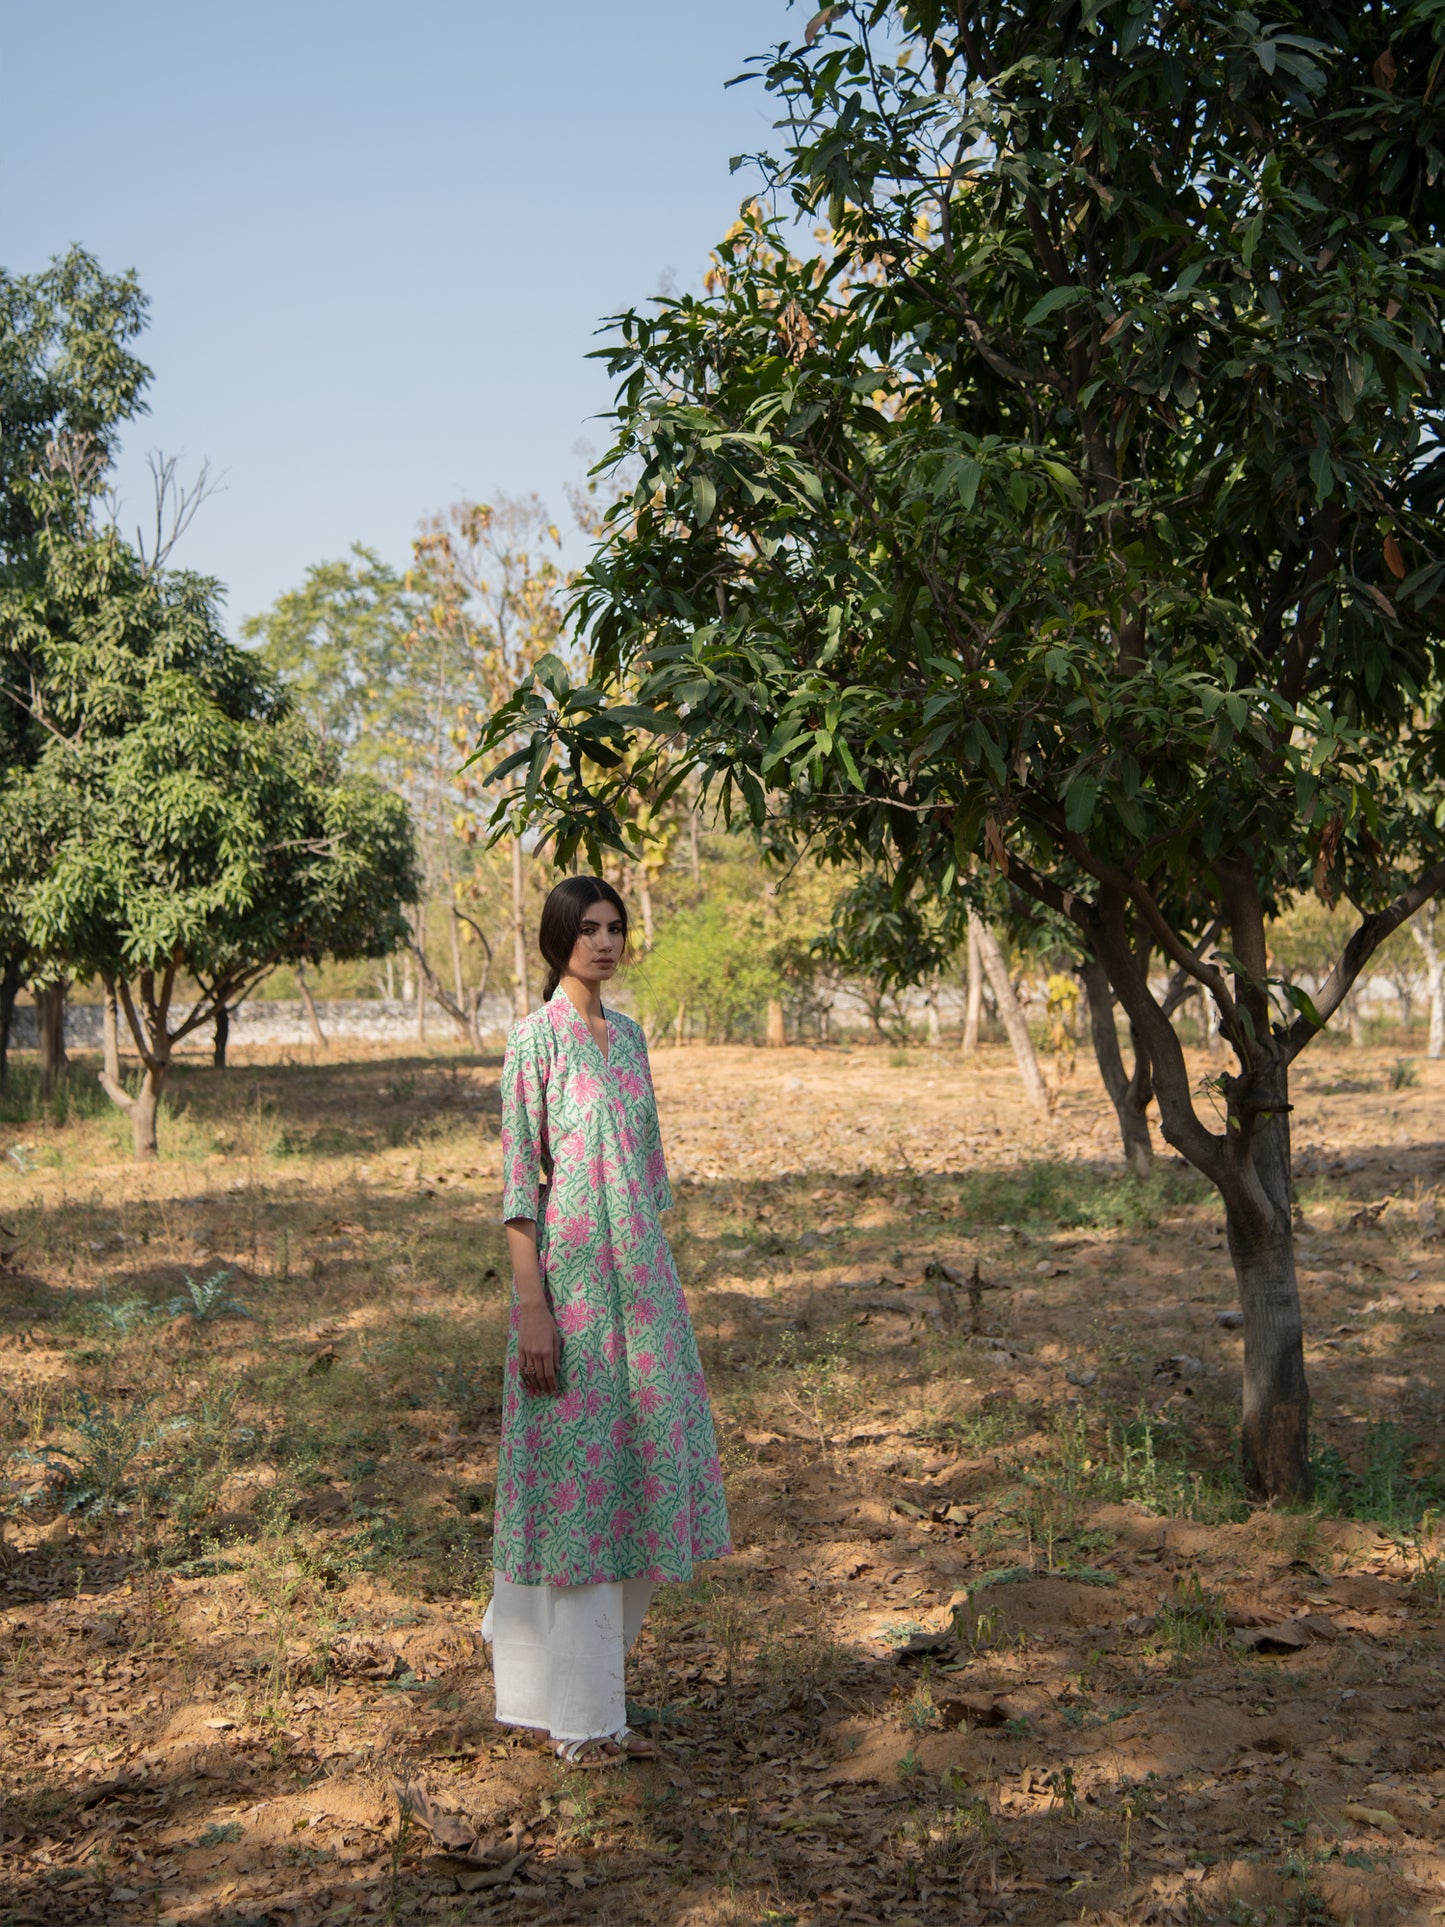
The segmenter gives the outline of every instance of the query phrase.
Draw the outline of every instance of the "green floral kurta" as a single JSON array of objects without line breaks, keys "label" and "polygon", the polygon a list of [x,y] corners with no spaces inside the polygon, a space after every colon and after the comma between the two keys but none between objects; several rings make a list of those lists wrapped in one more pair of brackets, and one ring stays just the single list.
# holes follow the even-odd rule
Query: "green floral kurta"
[{"label": "green floral kurta", "polygon": [[[517,1354],[519,1311],[514,1299],[506,1365],[494,1539],[495,1569],[512,1583],[572,1586],[626,1579],[687,1580],[694,1561],[731,1551],[719,1458],[693,1328],[658,1213],[671,1204],[644,1035],[633,1019],[608,1011],[608,1057],[561,988],[545,1006],[519,1022],[511,1033],[502,1076],[504,1219],[537,1218],[542,1275],[563,1342],[558,1393],[530,1395],[521,1382]],[[543,1189],[540,1178],[550,1156],[552,1180]]]}]

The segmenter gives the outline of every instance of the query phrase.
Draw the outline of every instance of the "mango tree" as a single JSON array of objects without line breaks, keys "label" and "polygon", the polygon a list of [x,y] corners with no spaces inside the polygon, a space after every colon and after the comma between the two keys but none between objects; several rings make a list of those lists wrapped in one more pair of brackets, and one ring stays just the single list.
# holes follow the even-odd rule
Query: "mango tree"
[{"label": "mango tree", "polygon": [[[800,225],[752,209],[717,253],[704,296],[674,295],[618,319],[610,363],[621,381],[615,456],[638,474],[584,577],[577,612],[593,646],[590,679],[580,688],[550,659],[492,721],[479,747],[526,777],[498,808],[553,833],[558,860],[614,840],[625,808],[613,760],[645,733],[772,839],[887,868],[900,892],[963,893],[979,865],[1079,929],[1147,1054],[1164,1137],[1219,1189],[1244,1313],[1243,1460],[1253,1490],[1286,1498],[1309,1492],[1308,1396],[1291,1228],[1289,1066],[1325,1027],[1377,946],[1445,883],[1440,686],[1445,619],[1440,432],[1445,12],[1432,0],[1390,8],[1283,0],[1265,18],[1225,0],[1104,0],[1047,8],[1012,0],[829,6],[762,70],[781,108],[786,152],[761,162],[775,200],[826,233],[812,259],[795,256]],[[1353,931],[1315,998],[1270,979],[1266,919],[1309,889],[1349,899]],[[1180,1041],[1141,960],[1153,952],[1211,997],[1235,1063],[1198,1102]]]},{"label": "mango tree", "polygon": [[126,1090],[108,1067],[99,1074],[108,1095],[130,1114],[136,1157],[156,1156],[158,1107],[178,1044],[279,963],[386,955],[407,940],[404,906],[417,893],[413,840],[405,804],[367,779],[342,779],[334,756],[291,714],[285,697],[254,654],[229,643],[218,623],[212,583],[147,568],[114,531],[96,532],[73,503],[58,498],[27,569],[12,571],[0,591],[0,682],[13,693],[23,690],[36,739],[0,786],[0,877],[31,952],[52,971],[102,979],[115,991],[142,1069],[138,1090]]}]

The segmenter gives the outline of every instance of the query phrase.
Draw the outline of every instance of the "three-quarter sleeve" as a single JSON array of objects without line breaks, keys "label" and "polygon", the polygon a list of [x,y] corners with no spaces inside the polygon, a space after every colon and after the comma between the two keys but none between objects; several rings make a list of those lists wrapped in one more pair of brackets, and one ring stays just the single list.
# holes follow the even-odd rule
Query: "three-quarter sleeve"
[{"label": "three-quarter sleeve", "polygon": [[507,1046],[501,1080],[502,1114],[503,1220],[538,1218],[541,1168],[545,1138],[545,1088],[540,1043],[535,1025],[525,1023],[513,1031]]},{"label": "three-quarter sleeve", "polygon": [[646,1085],[646,1098],[650,1121],[650,1131],[645,1160],[646,1183],[654,1210],[659,1212],[671,1208],[674,1202],[666,1167],[645,1036],[638,1026],[638,1043],[643,1077]]}]

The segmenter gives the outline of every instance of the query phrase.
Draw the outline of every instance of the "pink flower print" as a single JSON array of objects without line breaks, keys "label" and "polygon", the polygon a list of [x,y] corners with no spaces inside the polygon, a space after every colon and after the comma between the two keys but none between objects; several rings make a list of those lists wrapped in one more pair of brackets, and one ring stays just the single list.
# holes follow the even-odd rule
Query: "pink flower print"
[{"label": "pink flower print", "polygon": [[556,1149],[556,1161],[569,1163],[579,1158],[585,1150],[585,1133],[580,1128],[567,1133],[559,1139]]},{"label": "pink flower print", "polygon": [[640,1449],[641,1456],[646,1464],[651,1465],[655,1460],[658,1448],[655,1441],[649,1439],[642,1442]]},{"label": "pink flower print", "polygon": [[628,1234],[634,1243],[640,1244],[646,1241],[652,1229],[649,1219],[639,1210],[633,1210],[627,1214],[626,1223]]},{"label": "pink flower print", "polygon": [[594,1315],[592,1307],[580,1300],[575,1300],[558,1308],[555,1316],[558,1329],[566,1336],[576,1336],[586,1329],[591,1322]]},{"label": "pink flower print", "polygon": [[[511,1307],[509,1317],[509,1328],[514,1331],[520,1330],[520,1305],[514,1300]],[[516,1360],[509,1360],[509,1369],[515,1372],[518,1368]]]},{"label": "pink flower print", "polygon": [[601,1271],[608,1272],[617,1268],[617,1256],[614,1248],[609,1239],[604,1241],[598,1248],[597,1255],[597,1263]]},{"label": "pink flower print", "polygon": [[[604,1543],[602,1534],[589,1534],[588,1545],[589,1552],[594,1559],[601,1555]],[[597,1579],[595,1578],[591,1583],[598,1583]]]},{"label": "pink flower print", "polygon": [[523,1473],[522,1484],[528,1491],[533,1490],[537,1485],[539,1473],[536,1466],[529,1466]]},{"label": "pink flower print", "polygon": [[[599,1095],[600,1087],[591,1074],[584,1070],[574,1072],[570,1081],[571,1093],[581,1104],[590,1104]],[[578,1028],[581,1029],[580,1018]]]},{"label": "pink flower print", "polygon": [[610,1480],[598,1477],[588,1480],[586,1487],[586,1496],[589,1507],[599,1507],[604,1504],[612,1489]]},{"label": "pink flower print", "polygon": [[595,1386],[587,1391],[585,1403],[587,1416],[594,1419],[601,1412],[603,1403],[602,1394]]},{"label": "pink flower print", "polygon": [[591,1213],[583,1211],[566,1218],[559,1217],[556,1222],[555,1234],[564,1247],[573,1251],[579,1250],[586,1245],[592,1235],[595,1222]]},{"label": "pink flower print", "polygon": [[678,1346],[677,1334],[670,1329],[665,1336],[663,1344],[663,1354],[667,1364],[671,1367],[676,1361]]},{"label": "pink flower print", "polygon": [[625,1508],[621,1508],[612,1516],[611,1527],[614,1543],[630,1536],[635,1529],[636,1521],[634,1514]]},{"label": "pink flower print", "polygon": [[673,1523],[673,1537],[676,1544],[680,1547],[686,1545],[690,1537],[690,1518],[685,1512],[679,1512],[676,1516]]},{"label": "pink flower print", "polygon": [[586,1448],[586,1458],[588,1466],[594,1470],[601,1465],[604,1454],[604,1447],[599,1441],[591,1441]]},{"label": "pink flower print", "polygon": [[583,1405],[582,1393],[574,1388],[562,1395],[556,1407],[558,1419],[564,1423],[573,1423],[581,1416]]},{"label": "pink flower print", "polygon": [[628,1266],[626,1275],[631,1282],[640,1288],[650,1284],[652,1280],[652,1272],[650,1264],[644,1261]]},{"label": "pink flower print", "polygon": [[633,1423],[630,1417],[620,1417],[613,1422],[610,1434],[614,1450],[622,1450],[631,1443],[634,1431]]},{"label": "pink flower print", "polygon": [[674,1455],[681,1457],[683,1446],[683,1427],[680,1419],[675,1419],[670,1429],[669,1436],[670,1444]]},{"label": "pink flower print", "polygon": [[665,1487],[663,1480],[656,1473],[648,1473],[642,1481],[642,1490],[644,1502],[649,1505],[656,1505],[664,1495]]},{"label": "pink flower print", "polygon": [[540,1425],[533,1424],[525,1428],[523,1441],[526,1452],[530,1455],[534,1455],[540,1452],[542,1441],[542,1430]]},{"label": "pink flower print", "polygon": [[628,1097],[635,1099],[643,1097],[646,1092],[646,1087],[641,1079],[633,1072],[619,1069],[615,1074],[617,1084]]},{"label": "pink flower print", "polygon": [[567,1514],[575,1510],[580,1500],[580,1492],[575,1479],[568,1477],[554,1487],[551,1496],[552,1505],[558,1513]]},{"label": "pink flower print", "polygon": [[655,1355],[647,1351],[641,1351],[635,1355],[632,1362],[638,1375],[645,1377],[650,1376],[654,1370],[656,1365]]},{"label": "pink flower print", "polygon": [[661,1543],[660,1534],[654,1529],[650,1529],[643,1535],[649,1553],[655,1556]]},{"label": "pink flower print", "polygon": [[601,1152],[596,1152],[587,1161],[587,1177],[590,1188],[596,1192],[602,1191],[605,1186],[608,1174],[606,1160]]},{"label": "pink flower print", "polygon": [[609,1364],[616,1364],[624,1350],[624,1342],[623,1335],[615,1329],[608,1333],[603,1343],[603,1354]]},{"label": "pink flower print", "polygon": [[654,1564],[648,1567],[643,1576],[654,1583],[663,1583],[664,1577],[661,1568]]},{"label": "pink flower print", "polygon": [[665,1404],[664,1395],[655,1386],[643,1385],[637,1393],[637,1402],[644,1415],[651,1416]]},{"label": "pink flower print", "polygon": [[659,1147],[648,1154],[645,1164],[646,1181],[652,1186],[659,1186],[665,1177],[665,1158]]}]

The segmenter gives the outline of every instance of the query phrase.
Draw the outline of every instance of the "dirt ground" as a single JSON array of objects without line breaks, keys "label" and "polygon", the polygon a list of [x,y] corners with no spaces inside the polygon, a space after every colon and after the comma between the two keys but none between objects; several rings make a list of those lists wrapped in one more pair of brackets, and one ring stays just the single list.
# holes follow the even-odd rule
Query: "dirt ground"
[{"label": "dirt ground", "polygon": [[678,1204],[669,1224],[714,1395],[738,1552],[656,1598],[629,1687],[661,1759],[604,1773],[571,1771],[495,1723],[483,1644],[504,1317],[496,1055],[267,1057],[178,1073],[158,1166],[134,1168],[84,1062],[48,1117],[19,1088],[0,1112],[0,1380],[5,1522],[0,1564],[0,1923],[560,1922],[730,1924],[1138,1921],[1425,1922],[1445,1914],[1445,1751],[1437,1711],[1445,1650],[1445,1562],[1435,1522],[1445,1430],[1445,1064],[1327,1046],[1297,1078],[1294,1130],[1320,1493],[1311,1509],[1250,1510],[1233,1474],[1240,1349],[1218,1208],[1171,1156],[1143,1183],[1122,1172],[1108,1108],[1082,1060],[1047,1122],[1026,1114],[1006,1055],[878,1049],[658,1049],[653,1062]]}]

